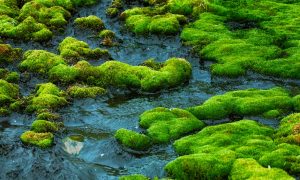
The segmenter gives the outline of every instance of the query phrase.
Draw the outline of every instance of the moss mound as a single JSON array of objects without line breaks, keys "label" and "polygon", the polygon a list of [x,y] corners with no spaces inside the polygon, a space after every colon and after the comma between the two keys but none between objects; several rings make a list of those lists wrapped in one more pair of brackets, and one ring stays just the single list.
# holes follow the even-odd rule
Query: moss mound
[{"label": "moss mound", "polygon": [[203,128],[205,124],[190,113],[184,110],[175,108],[171,109],[163,108],[159,107],[145,112],[140,116],[140,120],[139,125],[147,130],[147,135],[156,143],[166,143],[172,140],[177,139],[187,134]]},{"label": "moss mound", "polygon": [[102,95],[106,93],[106,90],[100,87],[96,87],[80,86],[72,86],[68,88],[67,92],[71,97],[76,98],[94,98],[100,95]]},{"label": "moss mound", "polygon": [[53,144],[54,137],[52,133],[48,132],[44,133],[39,133],[32,131],[27,131],[23,133],[20,138],[23,143],[37,146],[41,148],[47,148],[52,146]]},{"label": "moss mound", "polygon": [[78,18],[75,19],[74,23],[80,27],[82,28],[86,28],[99,31],[100,29],[101,31],[104,27],[104,24],[102,20],[98,17],[93,15],[90,15],[90,16]]},{"label": "moss mound", "polygon": [[263,167],[253,159],[249,158],[250,159],[238,159],[234,162],[230,175],[229,179],[235,180],[240,179],[238,180],[245,179],[266,179],[270,180],[274,179],[283,180],[293,180],[294,178],[289,175],[284,171],[280,169],[276,168],[265,168]]},{"label": "moss mound", "polygon": [[130,148],[134,150],[147,150],[151,145],[151,140],[148,136],[129,130],[125,129],[121,128],[123,129],[120,129],[116,132],[115,137],[122,145],[128,148]]},{"label": "moss mound", "polygon": [[10,112],[10,106],[16,102],[19,99],[20,95],[19,90],[19,86],[8,82],[4,80],[0,79],[0,116],[5,116],[9,114]]},{"label": "moss mound", "polygon": [[59,127],[56,123],[44,120],[36,120],[32,123],[31,130],[31,131],[38,132],[36,133],[49,132],[54,132],[58,131]]},{"label": "moss mound", "polygon": [[0,65],[4,64],[11,63],[20,58],[21,56],[22,50],[18,48],[13,48],[8,44],[0,44]]},{"label": "moss mound", "polygon": [[193,114],[199,119],[222,119],[234,115],[244,116],[247,115],[261,115],[272,110],[291,111],[293,110],[293,100],[290,96],[284,89],[280,88],[273,88],[267,90],[253,89],[241,90],[228,92],[222,95],[218,95],[213,97],[209,99],[199,106],[188,108],[189,111]]}]

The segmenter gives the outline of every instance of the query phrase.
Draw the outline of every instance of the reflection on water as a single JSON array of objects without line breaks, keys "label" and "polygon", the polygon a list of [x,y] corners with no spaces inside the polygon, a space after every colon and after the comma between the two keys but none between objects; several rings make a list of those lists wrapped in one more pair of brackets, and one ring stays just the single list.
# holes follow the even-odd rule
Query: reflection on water
[{"label": "reflection on water", "polygon": [[65,151],[70,154],[73,155],[78,155],[82,149],[84,145],[84,142],[78,141],[71,137],[68,137],[62,140],[62,141],[64,145],[63,147],[64,151]]}]

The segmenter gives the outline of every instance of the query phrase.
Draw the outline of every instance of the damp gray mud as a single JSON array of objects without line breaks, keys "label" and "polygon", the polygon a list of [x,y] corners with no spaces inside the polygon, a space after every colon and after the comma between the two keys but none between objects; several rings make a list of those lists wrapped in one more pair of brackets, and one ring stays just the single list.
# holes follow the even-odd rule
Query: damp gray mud
[{"label": "damp gray mud", "polygon": [[[299,82],[268,78],[268,77],[252,74],[248,76],[235,79],[229,79],[216,77],[212,78],[209,71],[211,63],[200,63],[200,58],[190,53],[191,49],[182,45],[179,35],[175,36],[137,36],[127,31],[119,19],[110,19],[105,16],[105,10],[111,2],[103,1],[97,5],[79,10],[70,21],[65,32],[56,36],[51,42],[44,44],[28,42],[6,41],[16,47],[20,47],[25,50],[34,49],[43,49],[57,53],[57,46],[66,36],[72,36],[87,42],[92,48],[101,47],[100,40],[91,32],[81,30],[75,27],[72,23],[76,17],[91,15],[97,15],[105,22],[106,28],[114,31],[118,38],[119,46],[108,48],[114,59],[134,65],[139,64],[148,58],[154,58],[159,61],[164,61],[171,57],[179,57],[186,58],[193,65],[193,77],[189,83],[173,89],[155,94],[140,95],[119,90],[115,90],[107,96],[94,99],[75,100],[68,106],[62,108],[59,112],[65,125],[65,130],[55,136],[55,146],[45,150],[23,145],[19,139],[20,134],[29,129],[31,124],[35,117],[33,116],[13,113],[10,117],[0,118],[0,179],[116,179],[122,175],[140,173],[150,177],[164,177],[165,173],[163,167],[177,156],[170,143],[166,145],[155,146],[146,152],[140,153],[132,152],[121,147],[115,140],[113,136],[115,131],[120,128],[125,128],[142,131],[138,126],[138,119],[140,114],[147,110],[160,106],[171,108],[177,107],[184,108],[201,104],[210,97],[231,90],[254,88],[260,88],[264,89],[276,86],[282,86],[292,91],[300,91],[296,88]],[[35,84],[48,81],[36,77],[25,83],[20,83],[23,95],[27,95],[34,89]],[[263,123],[275,127],[279,121],[250,117]],[[103,60],[91,60],[92,64],[102,64]],[[209,124],[217,124],[212,121],[205,121]],[[225,120],[216,123],[229,121]]]}]

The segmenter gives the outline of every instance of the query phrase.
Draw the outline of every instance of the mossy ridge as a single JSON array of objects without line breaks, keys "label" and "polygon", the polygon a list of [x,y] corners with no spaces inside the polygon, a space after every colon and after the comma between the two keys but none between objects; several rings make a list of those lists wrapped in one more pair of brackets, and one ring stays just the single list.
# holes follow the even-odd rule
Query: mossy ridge
[{"label": "mossy ridge", "polygon": [[138,133],[137,132],[121,128],[115,134],[115,138],[124,146],[131,149],[139,151],[146,150],[152,145],[151,138],[150,138],[146,135]]},{"label": "mossy ridge", "polygon": [[98,17],[94,15],[89,15],[91,16],[76,18],[74,22],[75,24],[76,25],[82,28],[85,28],[93,30],[97,30],[97,31],[101,30],[105,28],[103,21]]},{"label": "mossy ridge", "polygon": [[294,103],[293,99],[287,91],[281,88],[274,88],[270,89],[263,90],[259,89],[251,89],[234,91],[228,92],[222,95],[218,95],[211,98],[204,102],[202,105],[189,108],[188,109],[191,113],[195,115],[199,119],[209,119],[216,120],[226,118],[233,115],[245,116],[252,115],[262,115],[272,110],[276,110],[279,112],[290,112],[294,110]]},{"label": "mossy ridge", "polygon": [[132,66],[121,62],[115,61],[108,61],[99,66],[91,66],[88,62],[84,61],[80,61],[73,66],[67,66],[62,64],[53,68],[49,71],[49,76],[51,80],[62,82],[75,82],[82,81],[88,84],[93,85],[104,87],[110,86],[133,89],[137,89],[146,92],[155,92],[163,89],[175,87],[189,80],[191,76],[191,64],[184,59],[178,58],[172,58],[167,60],[159,70],[154,70],[151,68],[144,66]]},{"label": "mossy ridge", "polygon": [[106,94],[106,90],[100,87],[96,87],[82,86],[78,86],[74,85],[76,86],[72,86],[67,89],[67,92],[71,97],[76,98],[94,98],[100,95]]},{"label": "mossy ridge", "polygon": [[65,96],[64,92],[60,90],[57,86],[51,83],[43,83],[45,84],[41,84],[37,85],[36,90],[36,94],[32,97],[31,98],[30,97],[29,104],[26,109],[27,112],[43,112],[46,110],[51,110],[56,109],[67,104],[68,103],[65,97]]},{"label": "mossy ridge", "polygon": [[5,116],[9,114],[10,114],[10,106],[16,102],[20,97],[19,86],[15,84],[10,83],[4,80],[0,79],[0,105],[1,109],[0,112],[0,116]]},{"label": "mossy ridge", "polygon": [[256,179],[267,180],[277,179],[280,180],[292,180],[296,179],[294,178],[289,175],[284,171],[282,169],[274,168],[265,168],[260,165],[257,161],[251,158],[247,158],[249,159],[236,159],[234,163],[230,174],[229,179],[234,180],[249,179],[258,180]]},{"label": "mossy ridge", "polygon": [[139,125],[143,128],[147,129],[147,135],[152,139],[154,143],[167,143],[171,141],[169,140],[174,140],[179,138],[185,135],[201,129],[205,126],[205,124],[187,111],[177,108],[171,109],[159,107],[154,109],[147,111],[140,115]]},{"label": "mossy ridge", "polygon": [[101,48],[91,49],[89,46],[86,42],[77,40],[76,38],[70,37],[66,37],[59,45],[58,49],[60,53],[60,56],[68,60],[69,61],[74,62],[84,59],[97,59],[101,57],[111,58],[109,53],[108,50],[100,49]]}]

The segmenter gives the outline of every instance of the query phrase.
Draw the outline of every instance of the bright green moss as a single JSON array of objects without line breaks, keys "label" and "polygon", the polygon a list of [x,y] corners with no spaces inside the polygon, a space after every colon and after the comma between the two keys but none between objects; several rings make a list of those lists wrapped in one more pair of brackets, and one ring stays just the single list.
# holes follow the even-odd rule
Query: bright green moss
[{"label": "bright green moss", "polygon": [[279,117],[281,113],[279,112],[281,111],[275,110],[271,110],[266,112],[262,115],[266,118],[267,118],[271,119]]},{"label": "bright green moss", "polygon": [[265,168],[260,165],[256,160],[250,158],[248,159],[237,159],[234,163],[229,178],[233,180],[237,180],[248,179],[255,180],[259,179],[264,180],[271,180],[275,179],[282,180],[293,180],[294,178],[289,175],[284,171],[280,169],[274,168]]},{"label": "bright green moss", "polygon": [[106,10],[106,14],[111,17],[115,17],[119,14],[119,10],[120,9],[116,8],[110,7],[112,8],[107,8]]},{"label": "bright green moss", "polygon": [[31,130],[32,131],[37,132],[37,133],[54,132],[58,131],[59,127],[56,123],[44,120],[36,120],[32,123]]},{"label": "bright green moss", "polygon": [[130,148],[134,150],[147,150],[151,145],[151,140],[148,136],[129,130],[125,129],[121,128],[123,129],[120,129],[116,132],[115,137],[122,145],[128,148]]},{"label": "bright green moss", "polygon": [[93,15],[90,15],[90,16],[78,18],[75,19],[74,23],[82,28],[88,28],[94,30],[100,30],[104,28],[104,24],[102,20],[98,17]]},{"label": "bright green moss", "polygon": [[44,84],[40,84],[37,86],[37,90],[35,96],[30,100],[29,105],[27,108],[27,111],[36,111],[38,112],[44,110],[55,109],[62,106],[67,104],[67,101],[64,96],[62,91],[52,83],[46,83]]},{"label": "bright green moss", "polygon": [[0,78],[0,106],[4,108],[5,107],[14,102],[19,98],[19,87],[17,85],[6,82],[8,81],[2,80]]},{"label": "bright green moss", "polygon": [[147,33],[149,31],[148,26],[149,25],[151,21],[151,17],[143,15],[132,15],[126,19],[126,23],[127,27],[131,29],[133,32],[138,34]]},{"label": "bright green moss", "polygon": [[207,4],[208,2],[204,0],[169,0],[168,3],[169,8],[171,13],[178,14],[189,15],[193,13],[199,12],[203,12],[203,11],[207,10]]},{"label": "bright green moss", "polygon": [[56,66],[55,66],[48,72],[49,78],[51,81],[56,82],[61,82],[65,84],[71,83],[76,81],[76,80],[79,75],[79,73],[74,67],[65,65],[66,64],[60,64]]},{"label": "bright green moss", "polygon": [[236,157],[234,152],[229,150],[224,150],[218,152],[214,154],[207,154],[203,153],[190,155],[182,156],[167,164],[165,169],[170,177],[177,179],[187,180],[206,179],[225,179],[228,175],[231,169],[231,166],[234,161]]},{"label": "bright green moss", "polygon": [[54,137],[52,133],[48,132],[44,133],[39,133],[31,131],[25,131],[20,137],[20,138],[23,143],[37,146],[41,148],[47,148],[52,146],[53,144]]},{"label": "bright green moss", "polygon": [[154,70],[158,70],[162,68],[164,64],[159,62],[156,62],[155,59],[149,59],[145,61],[140,65],[148,67]]},{"label": "bright green moss", "polygon": [[110,57],[109,52],[106,50],[105,50],[98,48],[94,49],[90,49],[88,44],[82,41],[80,41],[72,37],[67,37],[60,43],[58,49],[60,53],[61,56],[69,61],[78,61],[78,60],[86,58],[91,59],[97,59],[104,56]]},{"label": "bright green moss", "polygon": [[280,125],[275,135],[276,141],[281,142],[285,142],[300,145],[300,114],[298,113],[294,113],[296,114],[292,114],[286,117],[281,120]]},{"label": "bright green moss", "polygon": [[44,50],[28,50],[24,55],[24,60],[20,63],[19,67],[21,71],[27,71],[39,73],[44,74],[48,72],[51,68],[60,64],[66,64],[63,58],[55,54],[48,52]]},{"label": "bright green moss", "polygon": [[76,98],[94,98],[100,95],[102,95],[106,93],[106,90],[100,87],[96,87],[80,86],[72,86],[68,88],[67,92],[71,97]]},{"label": "bright green moss", "polygon": [[7,15],[11,17],[14,17],[18,15],[18,11],[19,9],[17,5],[17,1],[13,0],[0,0],[0,15]]},{"label": "bright green moss", "polygon": [[21,21],[27,18],[27,17],[31,17],[35,19],[38,22],[44,24],[49,27],[57,28],[62,27],[67,24],[67,18],[68,20],[71,16],[71,15],[68,11],[63,8],[59,6],[48,6],[48,7],[42,4],[35,1],[30,1],[23,6],[20,11],[19,18]]},{"label": "bright green moss", "polygon": [[255,89],[241,90],[229,92],[222,95],[218,95],[211,98],[199,106],[188,108],[189,111],[193,114],[199,119],[222,119],[227,117],[230,115],[238,115],[242,116],[249,115],[260,115],[274,109],[285,111],[291,111],[293,108],[293,101],[289,94],[283,89],[279,88],[274,88],[266,90]]},{"label": "bright green moss", "polygon": [[115,33],[113,31],[106,29],[104,30],[102,30],[99,34],[100,37],[103,38],[114,38],[115,37]]},{"label": "bright green moss", "polygon": [[46,110],[47,111],[42,111],[37,114],[37,119],[41,119],[50,121],[54,121],[60,119],[60,115],[55,113],[50,112]]},{"label": "bright green moss", "polygon": [[138,174],[134,174],[132,175],[122,176],[118,179],[121,180],[149,180],[151,179],[146,177],[146,176]]},{"label": "bright green moss", "polygon": [[147,129],[147,135],[152,138],[154,142],[159,143],[166,143],[172,140],[177,139],[185,135],[194,131],[202,129],[206,125],[201,121],[199,120],[190,113],[184,110],[175,108],[174,109],[160,108],[156,108],[145,112],[140,116],[140,126]]},{"label": "bright green moss", "polygon": [[[8,44],[0,44],[0,64],[11,63],[20,58],[21,54],[22,54],[22,50],[18,48],[13,48]],[[1,26],[0,28],[1,30]]]}]

